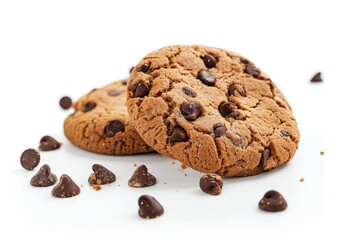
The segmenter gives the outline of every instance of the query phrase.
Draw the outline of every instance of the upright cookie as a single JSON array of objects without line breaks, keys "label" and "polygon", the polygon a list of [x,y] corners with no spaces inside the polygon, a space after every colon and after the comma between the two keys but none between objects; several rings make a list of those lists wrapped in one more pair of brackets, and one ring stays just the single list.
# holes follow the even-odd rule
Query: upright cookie
[{"label": "upright cookie", "polygon": [[294,156],[299,140],[299,133],[296,122],[289,105],[282,93],[269,78],[249,60],[237,54],[217,48],[201,46],[170,46],[151,53],[142,59],[132,72],[127,89],[128,107],[129,115],[136,129],[145,142],[158,152],[180,161],[190,167],[201,172],[214,173],[224,176],[243,176],[254,175],[288,162]]},{"label": "upright cookie", "polygon": [[122,155],[144,153],[153,151],[141,138],[136,131],[132,123],[130,123],[126,106],[126,98],[125,94],[126,88],[126,81],[118,81],[104,87],[93,90],[81,98],[74,104],[75,112],[66,118],[64,125],[64,132],[67,138],[74,144],[83,149],[98,153],[112,155]]}]

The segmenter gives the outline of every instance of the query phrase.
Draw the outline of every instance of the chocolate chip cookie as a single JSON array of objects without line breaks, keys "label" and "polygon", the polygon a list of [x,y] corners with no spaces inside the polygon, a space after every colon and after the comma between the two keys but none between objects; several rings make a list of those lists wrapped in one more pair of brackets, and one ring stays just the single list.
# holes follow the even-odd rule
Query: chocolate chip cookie
[{"label": "chocolate chip cookie", "polygon": [[139,134],[152,148],[161,153],[177,160],[198,171],[209,173],[216,173],[222,176],[245,176],[254,175],[274,168],[289,161],[294,156],[299,140],[299,131],[290,106],[284,96],[268,76],[251,61],[240,55],[219,48],[200,46],[169,46],[153,52],[144,57],[131,73],[127,88],[127,104],[130,118]]},{"label": "chocolate chip cookie", "polygon": [[75,112],[66,118],[64,125],[64,132],[67,138],[74,144],[83,149],[98,153],[112,155],[122,155],[144,153],[153,151],[141,138],[136,131],[134,127],[130,122],[126,107],[126,81],[117,81],[99,89],[95,89],[79,99],[74,105]]}]

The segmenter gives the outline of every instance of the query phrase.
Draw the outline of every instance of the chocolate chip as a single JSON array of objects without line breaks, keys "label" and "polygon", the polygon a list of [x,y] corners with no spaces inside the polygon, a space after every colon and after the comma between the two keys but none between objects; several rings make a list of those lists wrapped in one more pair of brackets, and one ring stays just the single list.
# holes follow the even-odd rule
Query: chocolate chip
[{"label": "chocolate chip", "polygon": [[131,73],[135,67],[136,66],[132,66],[129,71],[130,75]]},{"label": "chocolate chip", "polygon": [[251,75],[255,78],[257,78],[260,74],[260,70],[254,66],[252,65],[248,65],[247,67],[246,65],[245,72],[246,73],[247,73]]},{"label": "chocolate chip", "polygon": [[212,173],[208,173],[204,175],[200,178],[199,185],[202,191],[209,194],[214,195],[220,195],[222,191],[223,183],[221,176]]},{"label": "chocolate chip", "polygon": [[138,200],[139,209],[138,212],[139,216],[143,218],[148,219],[156,218],[160,216],[164,213],[164,209],[160,203],[153,197],[148,195],[142,195]]},{"label": "chocolate chip", "polygon": [[280,131],[281,133],[284,137],[289,137],[290,135],[287,131],[283,130]]},{"label": "chocolate chip", "polygon": [[138,83],[138,84],[134,86],[133,84],[130,88],[133,93],[134,91],[134,97],[143,97],[149,94],[149,88],[145,83],[141,82]]},{"label": "chocolate chip", "polygon": [[313,82],[322,82],[323,80],[321,77],[321,72],[316,73],[313,77],[312,77],[310,81]]},{"label": "chocolate chip", "polygon": [[238,97],[243,96],[241,97],[246,97],[246,93],[244,87],[242,85],[238,84],[233,84],[229,87],[228,91],[228,95],[230,96],[232,95]]},{"label": "chocolate chip", "polygon": [[46,135],[41,138],[39,148],[42,151],[50,151],[58,149],[61,145],[57,140],[50,136]]},{"label": "chocolate chip", "polygon": [[127,85],[128,80],[126,79],[125,78],[122,82],[123,85]]},{"label": "chocolate chip", "polygon": [[[235,118],[240,116],[236,114],[232,114],[234,109],[236,108],[235,104],[234,104],[230,102],[223,102],[219,105],[218,109],[221,115],[221,116],[226,117],[232,117],[236,119],[238,118]],[[231,114],[233,115],[230,115]]]},{"label": "chocolate chip", "polygon": [[246,64],[250,63],[248,62],[250,61],[244,58],[240,58],[240,62]]},{"label": "chocolate chip", "polygon": [[196,92],[191,88],[186,86],[182,88],[182,91],[187,95],[193,98],[195,98],[197,96]]},{"label": "chocolate chip", "polygon": [[223,124],[219,122],[220,123],[216,123],[213,125],[213,129],[215,137],[221,137],[225,135],[226,129],[223,125]]},{"label": "chocolate chip", "polygon": [[116,178],[115,174],[103,166],[99,164],[94,164],[92,167],[92,171],[93,169],[94,173],[92,173],[88,179],[89,184],[92,185],[102,185],[111,183],[115,181],[116,179]]},{"label": "chocolate chip", "polygon": [[36,167],[37,167],[40,161],[40,155],[38,151],[34,149],[27,149],[21,154],[20,158],[20,162],[22,167],[27,170],[32,170]]},{"label": "chocolate chip", "polygon": [[144,64],[140,66],[140,71],[144,73],[145,73],[149,70],[150,66],[150,64]]},{"label": "chocolate chip", "polygon": [[124,91],[120,89],[116,89],[114,90],[110,90],[108,93],[109,96],[117,96],[124,92]]},{"label": "chocolate chip", "polygon": [[264,196],[260,201],[259,204],[259,208],[264,211],[271,212],[277,212],[285,210],[287,207],[287,203],[283,196],[278,192],[274,190],[269,190],[271,191],[266,192]]},{"label": "chocolate chip", "polygon": [[132,176],[129,180],[128,182],[128,186],[138,188],[147,187],[152,186],[156,184],[156,179],[153,175],[149,173],[147,167],[144,165],[140,165],[135,171]]},{"label": "chocolate chip", "polygon": [[190,103],[185,103],[181,105],[180,110],[181,112],[188,121],[192,121],[197,120],[195,119],[199,117],[202,112],[202,108],[200,103],[196,102],[188,102]]},{"label": "chocolate chip", "polygon": [[66,110],[70,108],[72,104],[72,99],[70,97],[66,96],[65,96],[61,98],[59,102],[59,103],[61,107],[62,108]]},{"label": "chocolate chip", "polygon": [[52,172],[51,174],[51,169],[49,165],[45,164],[40,168],[40,169],[32,178],[29,183],[33,186],[40,187],[47,187],[55,184],[57,180],[57,178]]},{"label": "chocolate chip", "polygon": [[185,130],[185,129],[180,126],[175,126],[172,130],[170,135],[169,140],[171,143],[178,142],[183,142],[188,141],[189,138]]},{"label": "chocolate chip", "polygon": [[200,70],[202,71],[199,71],[197,78],[200,80],[206,85],[210,86],[214,86],[216,81],[215,75],[214,77],[210,72],[209,72],[205,70]]},{"label": "chocolate chip", "polygon": [[237,120],[240,119],[240,114],[236,112],[233,112],[231,113],[225,117],[229,118],[232,118]]},{"label": "chocolate chip", "polygon": [[123,132],[125,130],[125,126],[124,125],[121,121],[117,120],[112,120],[114,121],[109,122],[107,126],[105,128],[105,133],[107,137],[113,137],[119,132]]},{"label": "chocolate chip", "polygon": [[230,132],[228,132],[227,131],[226,136],[234,145],[238,147],[243,145],[243,141],[244,141],[242,136],[238,134]]},{"label": "chocolate chip", "polygon": [[88,112],[92,110],[96,107],[96,103],[89,101],[90,102],[86,102],[84,106],[83,112]]},{"label": "chocolate chip", "polygon": [[264,169],[266,168],[266,163],[269,158],[270,158],[271,154],[271,149],[269,148],[265,148],[262,153],[261,155],[260,164],[261,168]]},{"label": "chocolate chip", "polygon": [[52,189],[51,194],[55,197],[62,198],[66,198],[75,196],[79,194],[80,194],[80,189],[76,184],[68,175],[64,174],[63,173],[60,177],[60,180],[58,184]]},{"label": "chocolate chip", "polygon": [[201,57],[204,63],[207,68],[211,68],[215,67],[215,66],[217,62],[217,60],[213,56],[209,54],[205,54],[205,56],[203,57]]}]

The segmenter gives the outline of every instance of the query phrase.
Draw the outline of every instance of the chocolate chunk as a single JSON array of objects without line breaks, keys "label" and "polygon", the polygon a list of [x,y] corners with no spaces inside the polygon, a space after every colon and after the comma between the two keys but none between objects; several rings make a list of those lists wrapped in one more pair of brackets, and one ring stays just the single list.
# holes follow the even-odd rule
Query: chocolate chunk
[{"label": "chocolate chunk", "polygon": [[231,113],[225,117],[229,118],[232,118],[237,120],[240,119],[240,114],[237,112],[233,112]]},{"label": "chocolate chunk", "polygon": [[181,105],[180,110],[181,112],[188,121],[193,121],[197,119],[195,118],[198,118],[202,112],[202,108],[200,103],[196,102],[188,102],[190,103],[185,103]]},{"label": "chocolate chunk", "polygon": [[250,63],[248,62],[250,61],[244,58],[240,58],[240,62],[246,64]]},{"label": "chocolate chunk", "polygon": [[199,71],[197,78],[200,80],[206,85],[210,86],[214,86],[216,81],[215,75],[214,77],[210,72],[209,72],[205,70],[200,70],[202,71]]},{"label": "chocolate chunk", "polygon": [[41,138],[39,148],[42,151],[50,151],[55,150],[59,148],[61,144],[56,140],[52,137],[47,135]]},{"label": "chocolate chunk", "polygon": [[129,178],[128,185],[131,187],[139,188],[152,186],[156,184],[156,179],[153,175],[149,173],[147,167],[144,165],[140,165],[135,171],[130,179]]},{"label": "chocolate chunk", "polygon": [[51,169],[49,165],[45,164],[40,168],[40,169],[32,178],[29,183],[33,186],[40,187],[47,187],[55,184],[57,180],[57,178],[52,172],[51,174]]},{"label": "chocolate chunk", "polygon": [[260,70],[254,66],[252,65],[248,65],[247,67],[246,65],[245,72],[246,73],[247,73],[251,75],[255,78],[257,78],[260,74]]},{"label": "chocolate chunk", "polygon": [[92,167],[92,171],[93,169],[94,173],[92,173],[88,179],[89,184],[92,185],[102,185],[111,183],[115,181],[116,179],[116,178],[115,174],[103,166],[99,164],[94,164]]},{"label": "chocolate chunk", "polygon": [[215,66],[217,62],[217,60],[213,56],[209,54],[205,54],[205,56],[203,57],[201,57],[204,63],[207,68],[211,68],[215,67]]},{"label": "chocolate chunk", "polygon": [[182,91],[187,95],[193,98],[195,98],[197,96],[196,92],[191,88],[186,86],[182,88]]},{"label": "chocolate chunk", "polygon": [[270,158],[271,154],[271,149],[269,148],[265,148],[262,153],[261,155],[260,164],[261,168],[264,169],[266,168],[266,163],[269,158]]},{"label": "chocolate chunk", "polygon": [[[230,115],[236,107],[235,104],[234,104],[230,102],[223,102],[219,105],[218,109],[221,115],[221,116],[226,117],[236,117],[236,114]],[[237,118],[239,116],[238,114]]]},{"label": "chocolate chunk", "polygon": [[64,174],[62,174],[60,178],[60,180],[58,184],[52,189],[51,194],[55,197],[62,198],[66,198],[75,196],[79,194],[80,194],[80,189],[76,184],[68,175]]},{"label": "chocolate chunk", "polygon": [[271,212],[277,212],[285,210],[287,207],[287,203],[283,196],[278,192],[274,190],[269,190],[271,191],[266,192],[264,196],[260,201],[259,204],[259,208],[264,211]]},{"label": "chocolate chunk", "polygon": [[232,95],[238,97],[243,96],[241,97],[246,97],[246,93],[244,87],[242,85],[238,84],[233,84],[229,87],[228,91],[228,95],[230,96]]},{"label": "chocolate chunk", "polygon": [[140,71],[144,73],[145,73],[149,70],[150,66],[150,64],[144,64],[140,66]]},{"label": "chocolate chunk", "polygon": [[283,136],[288,137],[291,135],[287,132],[288,131],[282,130],[280,131]]},{"label": "chocolate chunk", "polygon": [[130,75],[131,73],[135,67],[136,66],[132,66],[129,71]]},{"label": "chocolate chunk", "polygon": [[124,79],[122,82],[123,85],[127,85],[128,79]]},{"label": "chocolate chunk", "polygon": [[20,161],[22,167],[27,170],[32,170],[36,167],[37,167],[40,161],[40,155],[38,151],[34,149],[27,149],[21,154]]},{"label": "chocolate chunk", "polygon": [[149,88],[145,83],[141,82],[140,82],[136,85],[134,85],[130,86],[131,91],[134,92],[134,97],[143,97],[149,94]]},{"label": "chocolate chunk", "polygon": [[83,110],[83,112],[88,112],[92,110],[96,107],[96,103],[90,101],[86,103],[85,104]]},{"label": "chocolate chunk", "polygon": [[321,77],[321,72],[316,73],[313,77],[312,77],[310,81],[313,82],[322,82],[323,80]]},{"label": "chocolate chunk", "polygon": [[121,121],[117,120],[112,120],[114,121],[109,122],[107,126],[105,128],[105,133],[107,137],[113,137],[119,132],[123,132],[125,130],[125,126],[124,125]]},{"label": "chocolate chunk", "polygon": [[199,185],[202,191],[209,194],[214,195],[220,195],[222,191],[223,183],[221,176],[212,173],[208,173],[204,175],[200,178]]},{"label": "chocolate chunk", "polygon": [[224,127],[223,124],[219,122],[220,123],[216,123],[213,125],[213,129],[215,137],[221,137],[225,135],[226,131],[225,125]]},{"label": "chocolate chunk", "polygon": [[62,108],[66,110],[70,108],[72,104],[72,99],[70,97],[66,96],[65,96],[61,98],[59,102],[59,103],[61,107]]},{"label": "chocolate chunk", "polygon": [[120,89],[116,89],[114,90],[110,90],[108,93],[109,96],[117,96],[124,92],[124,91]]},{"label": "chocolate chunk", "polygon": [[180,126],[175,126],[172,130],[170,135],[169,140],[171,143],[178,142],[183,142],[188,141],[189,138],[185,130],[185,129]]},{"label": "chocolate chunk", "polygon": [[164,209],[160,203],[153,197],[148,195],[141,195],[138,201],[139,209],[138,213],[140,217],[147,219],[149,219],[156,218],[160,216],[164,213]]}]

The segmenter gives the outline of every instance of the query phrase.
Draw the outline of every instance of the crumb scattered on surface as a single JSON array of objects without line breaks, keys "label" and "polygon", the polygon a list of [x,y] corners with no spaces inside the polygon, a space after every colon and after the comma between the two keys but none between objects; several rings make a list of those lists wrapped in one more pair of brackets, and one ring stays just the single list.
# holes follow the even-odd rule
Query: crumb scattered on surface
[{"label": "crumb scattered on surface", "polygon": [[101,190],[101,186],[99,185],[94,185],[92,186],[94,190],[98,191]]},{"label": "crumb scattered on surface", "polygon": [[160,154],[158,154],[157,157],[159,157],[159,158],[163,156]]},{"label": "crumb scattered on surface", "polygon": [[80,187],[83,187],[83,185],[80,185]]},{"label": "crumb scattered on surface", "polygon": [[183,163],[182,162],[181,167],[184,169],[186,169],[186,165]]},{"label": "crumb scattered on surface", "polygon": [[172,164],[174,165],[176,162],[173,161]]},{"label": "crumb scattered on surface", "polygon": [[184,175],[187,176],[186,172]]},{"label": "crumb scattered on surface", "polygon": [[134,165],[134,167],[137,167],[138,166],[135,162]]},{"label": "crumb scattered on surface", "polygon": [[320,155],[324,155],[324,151],[322,151],[321,150]]},{"label": "crumb scattered on surface", "polygon": [[304,182],[304,178],[300,178],[299,182],[300,180],[300,182]]},{"label": "crumb scattered on surface", "polygon": [[166,182],[163,184],[168,184]]}]

